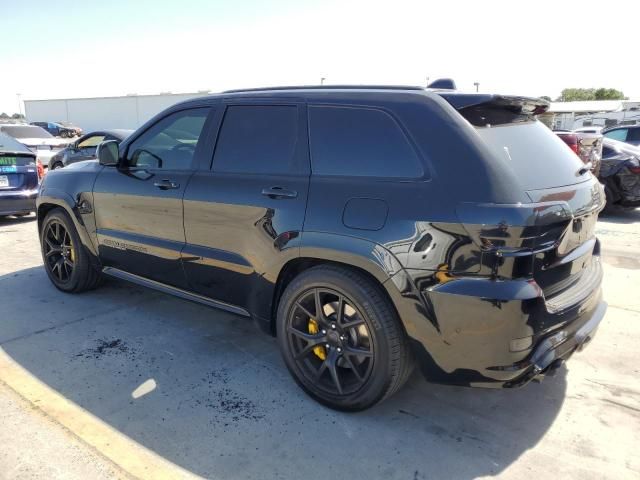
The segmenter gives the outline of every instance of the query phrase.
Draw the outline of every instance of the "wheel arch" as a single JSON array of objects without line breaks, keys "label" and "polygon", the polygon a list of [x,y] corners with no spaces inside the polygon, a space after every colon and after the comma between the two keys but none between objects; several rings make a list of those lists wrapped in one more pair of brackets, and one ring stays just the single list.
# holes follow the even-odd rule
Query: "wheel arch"
[{"label": "wheel arch", "polygon": [[88,250],[92,257],[97,258],[97,253],[86,227],[85,223],[80,212],[79,212],[77,203],[68,193],[58,190],[48,189],[39,195],[36,209],[38,232],[42,230],[42,223],[48,213],[54,209],[59,208],[66,212],[69,217],[72,221],[83,244]]},{"label": "wheel arch", "polygon": [[300,256],[290,260],[283,265],[278,274],[273,293],[268,329],[271,334],[275,336],[275,327],[278,305],[284,291],[291,281],[301,273],[310,268],[322,265],[332,265],[358,272],[378,285],[397,313],[397,308],[393,299],[399,292],[394,282],[386,282],[403,268],[392,253],[383,247],[367,240],[337,235],[323,234],[310,235],[305,232],[300,250]]}]

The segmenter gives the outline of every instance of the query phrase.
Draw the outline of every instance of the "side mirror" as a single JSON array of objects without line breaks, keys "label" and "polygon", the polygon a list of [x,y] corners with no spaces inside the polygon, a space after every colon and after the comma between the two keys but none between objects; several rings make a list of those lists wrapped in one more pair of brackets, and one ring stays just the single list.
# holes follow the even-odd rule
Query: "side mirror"
[{"label": "side mirror", "polygon": [[114,140],[111,140],[100,143],[97,147],[96,152],[96,156],[98,159],[100,165],[107,166],[117,166],[119,161],[119,149],[118,142]]}]

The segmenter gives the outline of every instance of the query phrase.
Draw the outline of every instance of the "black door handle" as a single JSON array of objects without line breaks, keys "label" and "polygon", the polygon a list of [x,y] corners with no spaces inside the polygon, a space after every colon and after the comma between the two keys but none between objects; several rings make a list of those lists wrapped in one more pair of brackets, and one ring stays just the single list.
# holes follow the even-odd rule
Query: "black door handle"
[{"label": "black door handle", "polygon": [[180,185],[176,182],[171,181],[167,179],[162,180],[154,183],[154,186],[162,190],[174,189],[178,189]]},{"label": "black door handle", "polygon": [[287,190],[278,186],[274,186],[276,187],[266,188],[262,190],[262,194],[270,198],[275,199],[292,199],[297,197],[297,192],[292,190]]}]

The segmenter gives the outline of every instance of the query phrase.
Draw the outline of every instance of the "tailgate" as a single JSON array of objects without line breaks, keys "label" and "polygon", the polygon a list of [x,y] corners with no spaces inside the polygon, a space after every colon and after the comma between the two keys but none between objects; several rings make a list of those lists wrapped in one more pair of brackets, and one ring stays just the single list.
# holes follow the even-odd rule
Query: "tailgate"
[{"label": "tailgate", "polygon": [[[563,229],[557,237],[554,248],[538,253],[534,256],[533,276],[537,284],[541,287],[546,298],[550,300],[581,282],[585,282],[584,276],[595,277],[598,273],[592,263],[592,256],[599,253],[599,245],[595,235],[595,231],[598,214],[604,203],[602,189],[598,182],[590,181],[571,186],[529,191],[527,193],[534,203],[542,203],[552,201],[563,201],[567,206],[571,216],[565,220]],[[556,309],[563,306],[557,304]]]},{"label": "tailgate", "polygon": [[27,190],[32,190],[38,188],[38,180],[36,163],[33,155],[21,153],[14,153],[0,152],[0,192]]}]

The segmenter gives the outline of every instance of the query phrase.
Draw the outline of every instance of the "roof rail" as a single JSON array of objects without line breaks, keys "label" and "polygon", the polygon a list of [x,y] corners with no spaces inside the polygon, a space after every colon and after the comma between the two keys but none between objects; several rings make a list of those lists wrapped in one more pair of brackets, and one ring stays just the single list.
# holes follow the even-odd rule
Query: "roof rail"
[{"label": "roof rail", "polygon": [[259,92],[264,91],[297,90],[337,90],[341,89],[354,90],[370,89],[383,90],[424,90],[424,87],[418,86],[390,85],[312,85],[306,86],[286,86],[266,87],[228,90],[221,92],[224,93]]}]

